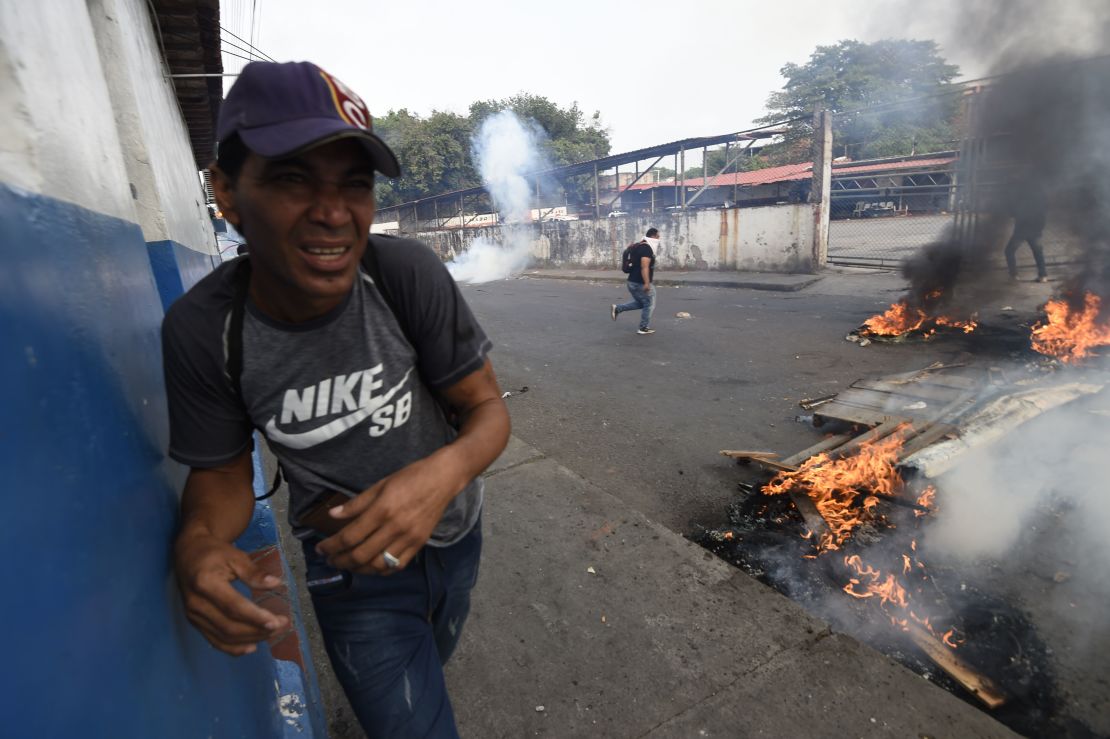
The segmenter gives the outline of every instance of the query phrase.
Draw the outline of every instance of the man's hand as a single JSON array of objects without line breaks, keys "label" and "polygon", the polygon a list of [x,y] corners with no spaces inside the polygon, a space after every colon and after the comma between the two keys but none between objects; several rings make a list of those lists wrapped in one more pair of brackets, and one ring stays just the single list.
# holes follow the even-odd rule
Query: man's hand
[{"label": "man's hand", "polygon": [[394,570],[388,567],[382,556],[386,551],[399,560],[399,569],[405,567],[427,542],[450,501],[497,458],[507,443],[510,429],[509,415],[488,358],[482,367],[440,392],[450,407],[457,413],[461,424],[458,438],[429,456],[406,466],[375,484],[351,501],[331,509],[330,516],[341,521],[348,521],[339,532],[319,543],[316,549],[335,567],[365,574],[374,573],[388,574]]},{"label": "man's hand", "polygon": [[644,286],[644,290],[645,294],[651,294],[651,291],[652,287],[650,283],[645,283]]},{"label": "man's hand", "polygon": [[236,579],[255,589],[273,588],[281,584],[278,578],[264,575],[245,554],[231,543],[247,529],[254,508],[251,451],[248,446],[235,458],[217,468],[191,468],[182,497],[182,527],[174,546],[175,569],[188,619],[214,647],[234,656],[253,653],[258,643],[284,632],[289,626],[288,620],[259,607],[238,592],[231,584]]},{"label": "man's hand", "polygon": [[329,510],[332,517],[346,522],[341,530],[318,545],[316,550],[325,556],[333,567],[363,574],[389,574],[395,570],[386,565],[382,555],[387,551],[401,562],[398,569],[405,567],[427,542],[449,503],[457,493],[457,477],[447,473],[446,466],[430,457],[414,462],[380,481],[349,502]]},{"label": "man's hand", "polygon": [[273,638],[290,627],[288,619],[261,608],[239,593],[230,583],[237,579],[254,589],[274,588],[281,584],[280,579],[263,573],[244,552],[208,533],[199,531],[186,531],[176,540],[174,553],[177,577],[188,619],[215,648],[234,656],[254,653],[258,642]]}]

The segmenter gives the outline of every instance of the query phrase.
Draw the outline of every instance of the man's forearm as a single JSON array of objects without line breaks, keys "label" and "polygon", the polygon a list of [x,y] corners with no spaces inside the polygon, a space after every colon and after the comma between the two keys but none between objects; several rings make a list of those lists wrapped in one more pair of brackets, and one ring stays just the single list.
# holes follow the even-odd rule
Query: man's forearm
[{"label": "man's forearm", "polygon": [[242,456],[223,467],[212,469],[192,469],[187,480],[181,503],[182,513],[181,534],[207,533],[223,541],[232,542],[246,530],[253,514],[254,500],[250,451],[246,451]]},{"label": "man's forearm", "polygon": [[503,451],[508,441],[510,430],[509,414],[503,400],[498,397],[489,399],[472,409],[464,416],[459,435],[453,442],[437,451],[433,456],[453,470],[456,476],[453,494],[457,494],[472,480],[484,471]]},{"label": "man's forearm", "polygon": [[644,286],[650,286],[650,268],[647,266],[641,266],[641,273]]}]

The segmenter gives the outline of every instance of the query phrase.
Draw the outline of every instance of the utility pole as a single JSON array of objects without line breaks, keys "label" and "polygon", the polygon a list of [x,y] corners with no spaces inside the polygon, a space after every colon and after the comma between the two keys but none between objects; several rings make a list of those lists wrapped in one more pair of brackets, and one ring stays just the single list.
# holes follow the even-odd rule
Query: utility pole
[{"label": "utility pole", "polygon": [[832,115],[830,111],[823,109],[815,111],[814,122],[814,129],[812,182],[810,194],[810,202],[813,206],[814,226],[810,270],[815,273],[824,267],[827,261],[829,230],[832,153]]}]

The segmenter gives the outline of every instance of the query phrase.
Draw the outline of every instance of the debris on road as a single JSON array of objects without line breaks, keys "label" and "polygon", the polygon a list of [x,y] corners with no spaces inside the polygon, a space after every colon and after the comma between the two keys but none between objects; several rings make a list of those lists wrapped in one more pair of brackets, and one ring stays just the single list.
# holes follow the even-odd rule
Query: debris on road
[{"label": "debris on road", "polygon": [[685,311],[681,311],[676,313],[676,317],[682,319],[688,319],[692,317],[690,313]]},{"label": "debris on road", "polygon": [[804,410],[812,410],[835,399],[838,395],[835,393],[814,398],[809,398],[799,401],[798,405]]}]

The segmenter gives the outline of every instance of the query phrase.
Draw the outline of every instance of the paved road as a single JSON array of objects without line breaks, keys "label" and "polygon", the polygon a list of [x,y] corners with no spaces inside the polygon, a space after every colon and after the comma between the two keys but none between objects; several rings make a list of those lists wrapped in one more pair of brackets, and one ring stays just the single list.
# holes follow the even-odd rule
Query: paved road
[{"label": "paved road", "polygon": [[[798,399],[834,392],[857,378],[922,366],[942,356],[942,346],[883,346],[882,351],[866,350],[843,340],[845,334],[898,297],[902,283],[885,275],[828,278],[796,294],[737,289],[661,288],[653,336],[636,335],[636,318],[626,313],[616,324],[610,320],[607,306],[628,296],[623,286],[540,279],[519,279],[463,288],[467,299],[496,345],[493,360],[504,390],[529,392],[509,397],[515,435],[674,531],[687,532],[695,525],[720,523],[738,477],[732,463],[717,454],[722,448],[766,449],[792,454],[820,437],[808,424],[795,423]],[[688,320],[674,317],[679,310],[692,314]]]}]

